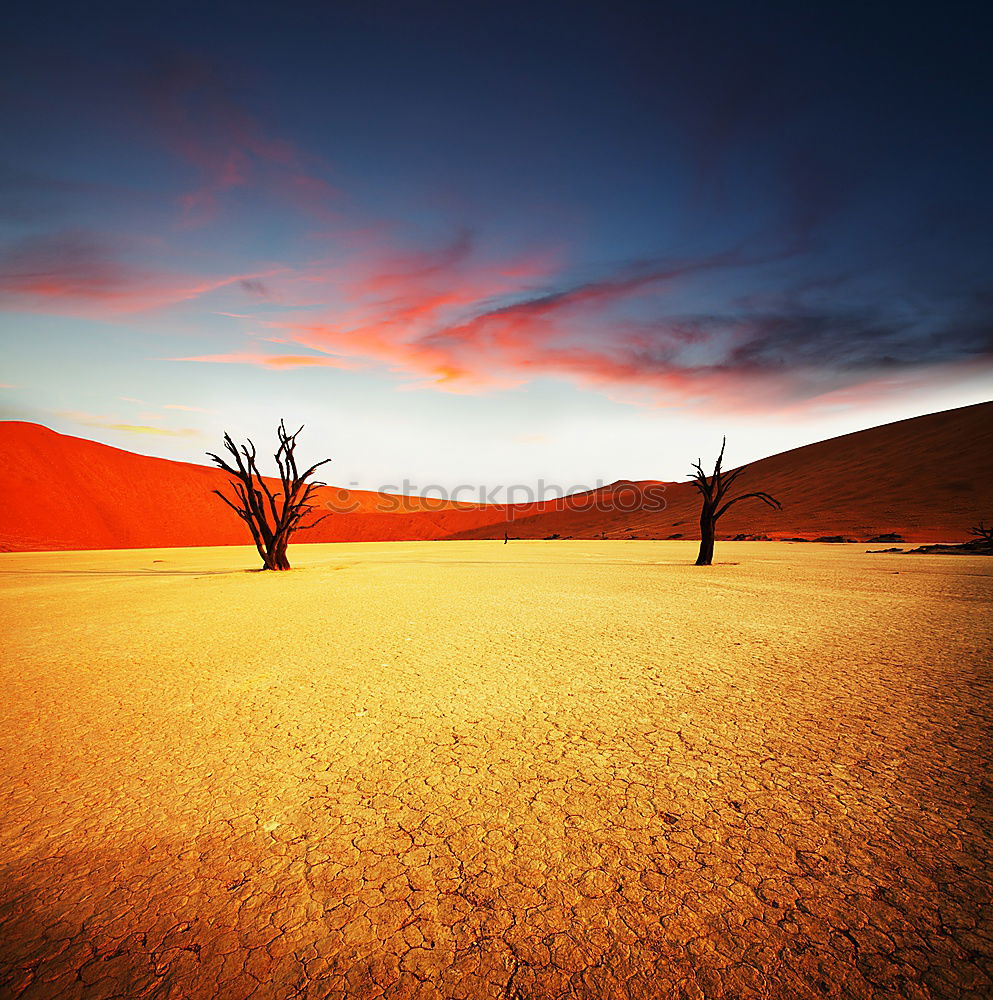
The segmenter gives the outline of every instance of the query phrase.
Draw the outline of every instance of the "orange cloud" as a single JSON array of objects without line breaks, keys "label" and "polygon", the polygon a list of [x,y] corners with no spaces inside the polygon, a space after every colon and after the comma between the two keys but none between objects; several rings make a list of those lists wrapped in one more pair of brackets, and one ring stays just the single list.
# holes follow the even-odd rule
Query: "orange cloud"
[{"label": "orange cloud", "polygon": [[[234,352],[221,354],[167,358],[162,360],[181,362],[192,362],[255,365],[272,369],[287,369],[303,367],[331,367],[349,369],[359,367],[358,363],[344,359],[318,355],[268,355],[250,352]],[[178,409],[191,409],[187,407],[166,407]]]}]

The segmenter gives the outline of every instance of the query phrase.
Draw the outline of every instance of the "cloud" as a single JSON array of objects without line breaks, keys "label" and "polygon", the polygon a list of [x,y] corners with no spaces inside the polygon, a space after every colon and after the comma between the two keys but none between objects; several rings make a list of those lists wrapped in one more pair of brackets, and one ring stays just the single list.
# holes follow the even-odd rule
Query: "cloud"
[{"label": "cloud", "polygon": [[273,331],[272,342],[302,345],[318,355],[271,355],[249,350],[173,360],[252,364],[268,368],[384,366],[403,380],[403,387],[469,393],[510,388],[537,378],[559,378],[595,387],[615,397],[642,404],[673,401],[755,408],[759,402],[815,396],[870,379],[881,371],[950,363],[991,354],[990,303],[981,297],[934,315],[908,306],[825,308],[823,303],[838,294],[838,283],[804,282],[775,294],[725,295],[723,310],[699,314],[674,309],[674,302],[690,287],[697,298],[744,283],[755,289],[754,274],[794,253],[789,247],[774,254],[753,254],[737,249],[682,259],[624,263],[584,279],[564,281],[560,262],[549,253],[502,260],[484,259],[475,236],[465,231],[433,251],[375,254],[362,264],[352,262],[349,272],[319,263],[279,277],[284,298],[341,299],[337,310],[310,309],[305,320],[291,312],[255,321]]},{"label": "cloud", "polygon": [[698,321],[705,326],[722,322],[732,330],[735,343],[725,362],[731,367],[745,371],[823,367],[839,374],[891,370],[935,364],[939,365],[993,357],[993,296],[983,292],[944,302],[940,308],[886,308],[882,306],[826,310],[805,309],[801,302],[786,312],[746,314],[725,318],[702,318]]},{"label": "cloud", "polygon": [[221,354],[166,358],[161,360],[177,362],[196,362],[216,364],[234,364],[253,365],[277,370],[307,367],[330,367],[348,369],[359,367],[357,363],[350,360],[319,355],[268,355],[251,352],[234,352]]},{"label": "cloud", "polygon": [[147,424],[91,424],[95,427],[103,427],[111,431],[123,431],[127,434],[156,434],[162,437],[201,437],[203,432],[191,427],[174,428],[170,427],[153,427]]},{"label": "cloud", "polygon": [[6,300],[11,308],[53,313],[103,315],[149,311],[191,300],[228,286],[255,281],[279,272],[270,269],[256,273],[206,277],[151,271],[125,261],[127,249],[106,236],[79,228],[25,238],[0,251],[0,301]]},{"label": "cloud", "polygon": [[173,437],[197,437],[202,436],[202,432],[192,428],[170,428],[159,426],[121,422],[111,417],[107,417],[74,410],[56,411],[56,415],[74,422],[80,425],[133,434]]},{"label": "cloud", "polygon": [[537,346],[555,339],[564,332],[558,323],[564,318],[583,318],[601,313],[609,307],[683,278],[703,272],[741,265],[743,261],[740,254],[732,252],[699,259],[670,263],[655,263],[625,266],[606,276],[541,293],[510,304],[483,310],[465,321],[447,326],[422,336],[417,342],[426,348],[440,348],[455,353],[489,351],[494,354]]},{"label": "cloud", "polygon": [[264,185],[268,192],[305,210],[309,216],[327,221],[337,217],[332,206],[338,195],[334,188],[314,171],[315,164],[295,144],[269,133],[258,118],[234,94],[230,86],[210,64],[187,53],[173,52],[162,57],[147,81],[145,91],[152,122],[165,146],[195,169],[200,185],[178,196],[182,228],[196,228],[213,221],[220,213],[226,196],[240,188]]},{"label": "cloud", "polygon": [[[475,379],[443,349],[418,341],[419,337],[451,321],[451,317],[480,308],[497,299],[525,290],[538,280],[547,279],[558,267],[547,252],[487,261],[478,251],[473,235],[463,231],[439,247],[419,250],[371,250],[344,263],[318,261],[278,277],[279,301],[308,306],[305,319],[292,310],[278,310],[256,323],[269,329],[271,342],[294,343],[315,351],[336,356],[337,360],[298,360],[293,363],[329,365],[339,367],[382,364],[399,373],[449,381],[453,391],[464,391]],[[249,351],[205,356],[212,362],[255,363],[274,367],[272,356]],[[329,313],[324,303],[338,300],[340,307]]]},{"label": "cloud", "polygon": [[92,234],[76,229],[44,236],[27,237],[0,253],[0,292],[7,295],[39,298],[62,297],[77,299],[108,299],[118,295],[128,283],[129,274],[114,258],[108,246]]},{"label": "cloud", "polygon": [[[565,379],[638,402],[675,400],[743,405],[760,396],[791,398],[867,381],[879,372],[987,358],[992,352],[989,302],[930,314],[922,307],[846,299],[848,275],[830,288],[823,271],[799,268],[786,295],[769,269],[810,253],[825,219],[835,212],[845,193],[832,165],[796,156],[785,157],[775,224],[742,246],[724,229],[726,250],[675,257],[655,257],[584,270],[567,267],[561,249],[496,253],[477,230],[461,226],[438,245],[405,245],[398,225],[380,219],[352,230],[337,253],[291,266],[243,268],[247,273],[206,276],[141,265],[128,240],[77,228],[33,236],[0,250],[0,293],[13,307],[45,312],[108,317],[165,309],[226,288],[249,297],[254,314],[213,310],[215,314],[253,323],[246,349],[167,358],[175,362],[252,365],[271,370],[383,367],[405,386],[468,393],[509,388],[540,378]],[[336,192],[319,176],[324,166],[265,126],[208,64],[174,54],[160,64],[146,92],[157,137],[195,173],[195,185],[180,196],[185,228],[198,227],[216,217],[240,189],[292,201],[320,219],[335,217]],[[755,126],[774,126],[778,97],[763,68],[753,77],[749,61],[738,55],[699,97],[713,113],[701,131],[700,165],[717,173]],[[285,346],[270,354],[257,349],[261,340]],[[34,189],[38,179],[18,178],[17,184]],[[234,298],[217,305],[246,306]],[[60,192],[46,183],[47,198]]]},{"label": "cloud", "polygon": [[92,423],[89,425],[127,433],[173,437],[195,437],[202,436],[202,431],[190,428],[174,429],[156,426],[122,423]]},{"label": "cloud", "polygon": [[266,298],[269,294],[267,287],[263,282],[257,279],[239,279],[239,285],[243,291],[251,295],[261,298]]},{"label": "cloud", "polygon": [[[662,353],[658,342],[651,349],[632,323],[620,324],[610,318],[611,309],[642,298],[655,299],[666,289],[695,276],[742,265],[746,259],[738,250],[683,261],[650,261],[622,265],[593,279],[547,287],[561,267],[548,253],[500,262],[474,260],[471,240],[463,236],[437,252],[387,261],[349,284],[356,300],[333,318],[267,320],[286,339],[317,349],[385,365],[402,376],[457,393],[517,385],[541,375],[561,375],[584,380],[636,380],[647,373],[638,370],[648,352]],[[675,346],[700,336],[684,326],[673,325],[668,338]]]}]

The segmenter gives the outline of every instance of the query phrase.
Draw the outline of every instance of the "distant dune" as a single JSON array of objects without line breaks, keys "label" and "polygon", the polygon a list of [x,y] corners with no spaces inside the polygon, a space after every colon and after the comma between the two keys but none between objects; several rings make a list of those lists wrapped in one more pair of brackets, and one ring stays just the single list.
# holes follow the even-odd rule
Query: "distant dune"
[{"label": "distant dune", "polygon": [[[993,519],[993,401],[887,424],[794,449],[752,463],[738,482],[742,491],[765,490],[781,500],[784,509],[778,512],[760,503],[741,503],[720,520],[718,538],[732,538],[738,535],[768,535],[771,539],[841,537],[863,540],[891,532],[912,541],[964,540],[978,519]],[[666,510],[573,511],[563,510],[517,519],[509,533],[519,537],[595,537],[698,538],[698,493],[691,482],[666,484]],[[484,530],[468,527],[459,537],[480,538],[503,527],[491,526]]]},{"label": "distant dune", "polygon": [[[841,536],[861,540],[892,533],[914,541],[963,540],[976,520],[993,518],[993,403],[984,403],[884,425],[799,448],[755,462],[740,481],[743,489],[765,489],[783,501],[781,513],[759,504],[740,504],[720,522],[719,538],[763,534],[775,539]],[[135,454],[24,422],[0,422],[0,550],[127,548],[245,544],[245,528],[210,491],[224,487],[227,478],[214,468]],[[690,483],[620,482],[599,491],[515,508],[512,517],[504,505],[455,504],[328,487],[320,498],[340,511],[300,537],[301,541],[371,541],[518,537],[697,538],[697,493]]]}]

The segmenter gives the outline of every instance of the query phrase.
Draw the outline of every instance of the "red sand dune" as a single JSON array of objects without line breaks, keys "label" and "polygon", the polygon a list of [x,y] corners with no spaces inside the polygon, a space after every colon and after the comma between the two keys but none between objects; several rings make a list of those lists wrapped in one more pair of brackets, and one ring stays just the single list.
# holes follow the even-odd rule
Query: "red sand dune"
[{"label": "red sand dune", "polygon": [[[211,491],[221,489],[233,497],[226,474],[215,468],[136,454],[84,439],[63,435],[32,422],[0,422],[0,486],[5,501],[0,516],[0,549],[10,551],[30,550],[201,546],[252,543],[243,524]],[[457,527],[448,525],[452,512],[461,515],[457,528],[467,528],[484,521],[502,520],[503,511],[462,504],[446,504],[414,497],[403,497],[401,513],[378,512],[400,506],[400,499],[383,494],[327,487],[320,500],[352,513],[337,514],[299,537],[308,541],[419,539],[444,537]]]},{"label": "red sand dune", "polygon": [[[860,539],[892,532],[911,540],[962,540],[979,518],[993,519],[993,403],[984,403],[885,425],[810,445],[755,462],[740,482],[743,488],[768,490],[784,503],[780,513],[759,504],[740,504],[721,521],[719,537],[765,534],[773,538],[842,536]],[[243,525],[210,491],[227,483],[224,474],[213,468],[135,454],[24,422],[0,422],[0,550],[123,548],[241,544],[249,541]],[[512,520],[503,505],[455,504],[328,487],[321,498],[342,510],[299,538],[307,541],[408,540],[451,538],[549,537],[697,537],[695,489],[690,483],[622,482],[595,492],[514,508]],[[653,504],[664,484],[665,509]]]}]

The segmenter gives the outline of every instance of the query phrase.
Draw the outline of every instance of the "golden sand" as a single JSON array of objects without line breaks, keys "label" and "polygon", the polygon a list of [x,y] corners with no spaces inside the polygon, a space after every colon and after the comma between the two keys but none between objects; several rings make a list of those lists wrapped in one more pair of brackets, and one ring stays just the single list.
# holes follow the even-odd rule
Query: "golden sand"
[{"label": "golden sand", "polygon": [[242,548],[0,555],[0,611],[4,625],[0,907],[1,995],[17,997],[643,997],[975,997],[991,989],[991,804],[988,777],[993,559],[864,554],[864,547],[718,542],[718,566],[693,568],[693,542],[474,542],[296,545],[291,574],[246,572],[257,556]]}]

